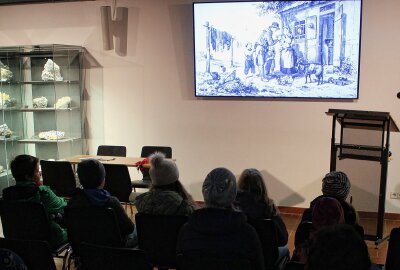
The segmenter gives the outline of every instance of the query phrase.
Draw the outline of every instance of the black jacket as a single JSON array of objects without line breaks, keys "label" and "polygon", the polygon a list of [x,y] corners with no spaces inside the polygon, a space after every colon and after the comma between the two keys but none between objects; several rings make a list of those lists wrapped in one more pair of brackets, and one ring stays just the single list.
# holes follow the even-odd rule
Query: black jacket
[{"label": "black jacket", "polygon": [[[104,200],[103,207],[109,207],[113,209],[116,215],[122,237],[127,238],[127,236],[133,232],[135,228],[135,226],[131,219],[127,215],[124,209],[119,201],[116,197],[110,196]],[[68,204],[69,207],[77,207],[94,206],[93,202],[90,199],[84,191],[83,189],[77,188],[74,194],[69,201]],[[95,206],[99,206],[98,204]]]},{"label": "black jacket", "polygon": [[277,232],[277,242],[278,246],[285,246],[288,241],[288,234],[286,226],[278,212],[277,212],[275,204],[268,205],[263,201],[257,201],[255,197],[252,193],[248,192],[240,191],[237,195],[236,200],[234,204],[250,219],[254,220],[265,219],[271,219],[275,225]]},{"label": "black jacket", "polygon": [[251,270],[260,270],[264,269],[264,261],[260,241],[254,229],[247,222],[246,217],[243,213],[225,209],[207,208],[195,210],[187,223],[181,229],[178,237],[177,246],[177,254],[182,255],[195,253],[200,254],[214,254],[222,257],[227,256],[236,256],[250,260],[253,266]]}]

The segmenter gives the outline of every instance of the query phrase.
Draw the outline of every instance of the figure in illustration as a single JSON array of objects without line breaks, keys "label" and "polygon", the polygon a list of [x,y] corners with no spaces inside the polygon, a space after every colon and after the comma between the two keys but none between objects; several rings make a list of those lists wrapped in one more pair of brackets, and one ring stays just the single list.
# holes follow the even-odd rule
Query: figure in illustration
[{"label": "figure in illustration", "polygon": [[253,43],[248,42],[245,47],[245,65],[244,74],[247,76],[250,70],[252,74],[255,74],[254,55],[254,50],[252,44]]},{"label": "figure in illustration", "polygon": [[278,29],[279,31],[279,25],[277,22],[273,22],[266,30],[263,30],[259,38],[258,43],[261,47],[261,52],[260,63],[262,67],[262,78],[266,78],[267,73],[266,66],[267,57],[269,49],[269,48],[273,48],[273,47],[277,42],[277,40],[273,38],[274,34]]},{"label": "figure in illustration", "polygon": [[293,37],[288,27],[284,27],[280,42],[281,44],[281,69],[282,73],[289,75],[291,75],[293,67],[294,67],[294,55],[292,45],[293,41]]}]

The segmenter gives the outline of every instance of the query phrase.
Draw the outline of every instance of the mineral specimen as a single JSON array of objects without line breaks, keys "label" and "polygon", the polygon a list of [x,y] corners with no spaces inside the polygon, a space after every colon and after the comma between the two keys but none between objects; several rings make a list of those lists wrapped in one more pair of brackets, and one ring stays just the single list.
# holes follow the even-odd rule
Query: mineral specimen
[{"label": "mineral specimen", "polygon": [[5,93],[0,92],[0,108],[10,108],[16,105],[16,101],[15,99],[10,97],[11,96]]},{"label": "mineral specimen", "polygon": [[44,67],[44,69],[41,76],[43,81],[63,81],[63,77],[61,77],[60,67],[54,62],[50,59],[48,59]]},{"label": "mineral specimen", "polygon": [[3,166],[0,165],[0,173],[4,172],[4,170]]},{"label": "mineral specimen", "polygon": [[51,130],[50,131],[40,132],[38,136],[39,136],[39,139],[46,140],[56,140],[63,139],[65,135],[65,132],[61,131]]},{"label": "mineral specimen", "polygon": [[2,124],[4,125],[0,125],[0,136],[5,136],[3,137],[7,138],[11,137],[12,133],[12,132],[7,125],[8,124]]},{"label": "mineral specimen", "polygon": [[69,96],[66,96],[59,98],[56,103],[55,106],[56,109],[62,109],[69,108],[71,103],[71,98]]},{"label": "mineral specimen", "polygon": [[48,101],[46,97],[42,96],[43,97],[34,98],[32,102],[33,102],[33,107],[36,108],[46,108],[48,103]]},{"label": "mineral specimen", "polygon": [[13,73],[12,73],[7,65],[4,65],[0,60],[0,81],[8,81],[13,77]]}]

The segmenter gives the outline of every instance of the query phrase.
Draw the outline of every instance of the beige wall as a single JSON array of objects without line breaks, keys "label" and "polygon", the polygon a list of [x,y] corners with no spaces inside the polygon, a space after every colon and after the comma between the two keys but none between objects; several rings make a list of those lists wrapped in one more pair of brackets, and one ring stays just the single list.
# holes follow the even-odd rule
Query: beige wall
[{"label": "beige wall", "polygon": [[[271,196],[281,205],[306,207],[313,197],[320,193],[321,178],[329,169],[331,118],[324,114],[330,108],[387,111],[400,123],[400,100],[395,97],[400,90],[399,55],[398,51],[400,22],[397,12],[400,8],[400,0],[365,0],[363,10],[360,99],[353,102],[330,101],[234,100],[210,100],[195,98],[193,94],[193,80],[191,0],[152,0],[130,1],[117,1],[119,6],[129,7],[128,38],[128,51],[125,57],[118,56],[114,51],[104,51],[102,47],[99,6],[110,5],[112,1],[79,2],[56,4],[44,4],[0,7],[0,45],[48,44],[52,43],[80,45],[86,47],[92,58],[91,69],[87,71],[89,142],[89,150],[92,154],[99,143],[127,145],[129,156],[138,156],[142,145],[171,145],[179,167],[182,181],[196,199],[201,199],[201,184],[206,174],[214,167],[227,166],[237,175],[246,167],[255,167],[261,170],[266,177]],[[391,147],[395,157],[389,166],[388,191],[400,191],[400,139],[398,134],[393,134]],[[355,191],[368,190],[363,179],[370,175],[359,172],[353,184]],[[387,212],[400,213],[400,200],[387,200]],[[357,202],[357,207],[368,210],[368,203]],[[136,171],[132,171],[132,178],[140,177]]]}]

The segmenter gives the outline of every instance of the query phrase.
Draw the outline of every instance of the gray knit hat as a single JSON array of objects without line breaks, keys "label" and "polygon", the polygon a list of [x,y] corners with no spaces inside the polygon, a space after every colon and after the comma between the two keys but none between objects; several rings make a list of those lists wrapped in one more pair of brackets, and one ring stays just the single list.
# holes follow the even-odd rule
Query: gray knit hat
[{"label": "gray knit hat", "polygon": [[340,171],[333,171],[327,174],[326,174],[322,181],[322,191],[323,195],[332,196],[339,199],[345,200],[347,197],[349,193],[351,185],[349,180],[346,174]]},{"label": "gray knit hat", "polygon": [[212,207],[223,208],[228,207],[232,204],[236,197],[237,190],[236,183],[236,179],[232,172],[225,168],[216,168],[211,171],[206,177],[205,181],[203,182],[202,191],[205,203],[206,203],[207,207]]},{"label": "gray knit hat", "polygon": [[149,157],[151,166],[149,172],[150,177],[153,185],[158,186],[168,185],[178,181],[179,177],[179,173],[178,169],[176,165],[173,161],[166,159],[164,153],[156,152]]}]

